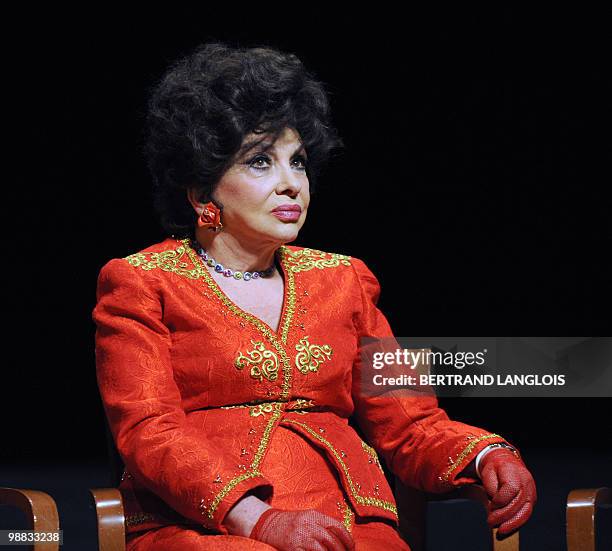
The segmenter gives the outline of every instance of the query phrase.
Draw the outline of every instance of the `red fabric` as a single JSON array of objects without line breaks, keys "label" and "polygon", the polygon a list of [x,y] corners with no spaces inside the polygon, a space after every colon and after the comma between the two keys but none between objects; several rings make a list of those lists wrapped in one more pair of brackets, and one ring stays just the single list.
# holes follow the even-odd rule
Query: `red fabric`
[{"label": "red fabric", "polygon": [[[374,275],[361,260],[294,246],[282,247],[282,269],[286,284],[280,327],[276,331],[240,310],[217,287],[189,244],[169,238],[125,259],[113,259],[100,270],[94,319],[97,325],[96,340],[97,379],[106,415],[127,472],[120,486],[125,499],[129,533],[172,525],[195,526],[200,534],[229,534],[222,521],[229,509],[249,491],[273,504],[277,495],[284,496],[276,506],[287,509],[316,508],[326,514],[338,515],[337,506],[323,500],[316,506],[302,498],[304,465],[298,465],[285,484],[277,474],[287,457],[278,451],[287,441],[289,431],[300,435],[307,461],[319,456],[334,475],[334,487],[326,487],[328,494],[345,496],[355,523],[398,523],[395,501],[380,464],[378,452],[404,484],[437,493],[476,480],[457,476],[485,445],[506,440],[485,430],[449,420],[434,398],[363,397],[358,389],[360,336],[393,336],[387,321],[376,305],[380,288]],[[365,443],[347,421],[352,415],[365,435]],[[312,495],[321,496],[319,476],[313,475]]]},{"label": "red fabric", "polygon": [[502,449],[497,449],[490,452],[482,459],[480,472],[483,486],[491,499],[489,510],[488,522],[491,527],[498,527],[498,534],[507,535],[514,532],[528,520],[537,500],[537,493],[535,481],[523,462],[510,451]]}]

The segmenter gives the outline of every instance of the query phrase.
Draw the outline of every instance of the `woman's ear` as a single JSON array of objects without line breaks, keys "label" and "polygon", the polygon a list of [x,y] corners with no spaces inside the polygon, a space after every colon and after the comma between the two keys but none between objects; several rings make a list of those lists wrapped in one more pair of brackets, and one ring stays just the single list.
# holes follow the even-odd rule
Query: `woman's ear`
[{"label": "woman's ear", "polygon": [[204,205],[201,201],[200,196],[200,191],[196,188],[187,188],[187,197],[190,203],[198,215],[202,212]]}]

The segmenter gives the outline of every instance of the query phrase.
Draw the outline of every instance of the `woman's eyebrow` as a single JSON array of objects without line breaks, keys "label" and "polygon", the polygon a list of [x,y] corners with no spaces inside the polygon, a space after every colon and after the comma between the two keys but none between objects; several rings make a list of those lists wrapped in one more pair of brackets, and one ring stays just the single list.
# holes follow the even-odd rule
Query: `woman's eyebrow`
[{"label": "woman's eyebrow", "polygon": [[256,147],[260,151],[264,151],[270,148],[274,144],[270,141],[265,139],[263,140],[254,140],[247,142],[241,147],[240,154],[244,154],[248,152],[252,149]]},{"label": "woman's eyebrow", "polygon": [[[242,149],[241,154],[245,154],[251,150],[256,148],[257,151],[266,151],[274,146],[274,143],[268,140],[261,141],[255,141],[249,142],[244,145]],[[291,156],[301,153],[306,153],[305,146],[302,142],[296,149]]]}]

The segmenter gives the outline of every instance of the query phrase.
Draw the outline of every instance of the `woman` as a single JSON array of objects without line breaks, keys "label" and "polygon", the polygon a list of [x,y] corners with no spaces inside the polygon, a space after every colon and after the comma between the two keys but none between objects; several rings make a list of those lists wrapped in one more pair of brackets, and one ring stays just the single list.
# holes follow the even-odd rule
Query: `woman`
[{"label": "woman", "polygon": [[409,549],[397,533],[397,507],[377,453],[404,484],[436,493],[481,480],[493,500],[490,524],[506,534],[527,521],[535,501],[535,484],[517,453],[501,436],[448,419],[434,397],[408,398],[366,395],[359,390],[361,337],[393,337],[388,321],[376,306],[380,289],[377,279],[360,259],[292,245],[306,219],[313,185],[327,157],[342,143],[331,126],[326,92],[295,56],[267,48],[239,49],[217,43],[203,45],[171,67],[150,96],[145,154],[155,183],[156,206],[168,238],[128,257],[109,261],[100,271],[95,311],[97,378],[109,424],[126,469],[120,485],[127,514],[128,550],[249,549]]}]

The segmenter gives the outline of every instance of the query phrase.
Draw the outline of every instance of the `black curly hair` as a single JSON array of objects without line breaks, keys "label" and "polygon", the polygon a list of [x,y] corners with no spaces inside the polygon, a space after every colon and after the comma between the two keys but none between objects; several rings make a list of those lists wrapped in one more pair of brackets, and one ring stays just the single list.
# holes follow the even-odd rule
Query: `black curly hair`
[{"label": "black curly hair", "polygon": [[167,233],[176,237],[192,235],[197,215],[187,199],[186,190],[193,187],[200,190],[201,201],[209,201],[216,185],[241,149],[245,137],[252,133],[275,138],[288,126],[299,132],[308,157],[306,168],[312,194],[320,170],[335,149],[345,146],[330,122],[329,102],[323,83],[317,80],[294,54],[281,52],[268,46],[246,48],[230,46],[219,41],[200,45],[190,54],[172,63],[164,75],[149,91],[143,152],[154,183],[154,204],[162,226]]}]

